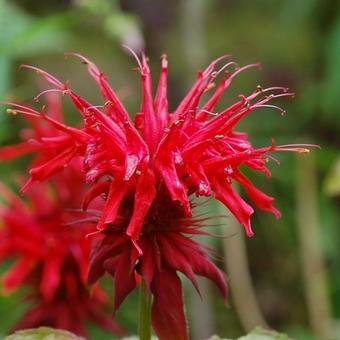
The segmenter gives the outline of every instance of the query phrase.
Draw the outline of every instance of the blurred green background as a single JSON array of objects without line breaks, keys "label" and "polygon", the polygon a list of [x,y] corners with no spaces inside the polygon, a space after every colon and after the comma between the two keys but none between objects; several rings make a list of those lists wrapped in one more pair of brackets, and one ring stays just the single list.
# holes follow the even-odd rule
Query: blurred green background
[{"label": "blurred green background", "polygon": [[[277,198],[277,206],[284,216],[278,221],[264,213],[256,213],[254,219],[255,238],[246,240],[250,273],[262,316],[271,327],[288,333],[297,339],[320,339],[324,323],[331,329],[332,339],[340,339],[340,160],[339,156],[340,134],[340,6],[339,0],[177,0],[173,1],[129,0],[0,0],[0,100],[30,101],[39,91],[39,81],[34,73],[18,68],[21,63],[36,65],[67,81],[93,104],[101,103],[97,89],[88,76],[84,67],[76,59],[64,60],[64,51],[80,52],[97,63],[108,76],[132,114],[138,111],[140,95],[138,74],[133,71],[134,61],[120,46],[125,43],[137,51],[144,49],[149,57],[154,74],[158,74],[160,55],[166,53],[169,59],[170,108],[174,108],[195,78],[197,69],[202,68],[212,59],[226,53],[232,54],[234,59],[241,64],[261,62],[263,70],[251,70],[241,74],[223,97],[223,105],[235,100],[238,94],[248,94],[259,84],[263,86],[286,86],[296,92],[296,98],[278,103],[288,111],[284,117],[271,110],[256,111],[242,123],[238,130],[246,130],[256,146],[270,144],[272,136],[279,143],[309,142],[319,144],[322,150],[314,150],[308,162],[303,154],[298,162],[294,154],[278,154],[281,166],[272,165],[273,179],[269,182],[261,176],[253,176],[255,183]],[[236,337],[246,332],[243,312],[236,313],[240,306],[247,311],[247,295],[235,302],[234,293],[238,285],[231,282],[230,308],[226,309],[215,290],[203,282],[206,298],[202,305],[194,295],[190,286],[186,286],[187,307],[193,338],[199,340],[212,333],[227,337]],[[16,296],[0,297],[0,335],[6,334],[25,306],[19,303]],[[17,141],[17,133],[22,124],[21,120],[7,115],[4,108],[0,108],[0,144],[5,145]],[[117,317],[132,333],[136,333],[136,295],[131,295]],[[227,235],[228,241],[211,240],[223,255],[224,248],[234,239],[228,224],[230,218],[222,222],[221,233]],[[0,167],[2,181],[22,168],[23,162],[17,161]],[[91,339],[112,339],[112,336],[89,325]],[[235,255],[235,261],[228,264],[241,273],[243,264],[238,262]],[[220,208],[211,204],[209,210],[216,214]],[[74,120],[76,116],[71,109],[68,117]]]}]

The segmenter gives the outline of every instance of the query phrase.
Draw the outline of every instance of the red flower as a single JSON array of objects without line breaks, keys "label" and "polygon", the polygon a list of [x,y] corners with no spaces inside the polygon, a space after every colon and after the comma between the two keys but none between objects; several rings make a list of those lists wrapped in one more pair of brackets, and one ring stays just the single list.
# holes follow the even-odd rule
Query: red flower
[{"label": "red flower", "polygon": [[293,95],[284,88],[258,88],[248,96],[241,96],[237,102],[219,113],[212,112],[223,93],[237,74],[246,69],[257,65],[249,65],[223,76],[213,94],[205,104],[201,104],[201,96],[212,87],[213,83],[222,71],[236,64],[231,61],[216,71],[216,67],[226,56],[213,61],[204,71],[198,73],[198,79],[174,112],[169,113],[167,98],[167,57],[162,57],[161,73],[155,97],[153,97],[150,70],[145,56],[140,60],[136,57],[141,75],[142,87],[142,104],[133,124],[128,113],[103,75],[92,62],[76,54],[88,67],[89,72],[97,83],[105,101],[104,107],[93,106],[64,84],[43,70],[29,66],[43,76],[56,88],[69,96],[83,117],[84,126],[78,129],[69,127],[36,110],[15,104],[10,111],[48,122],[61,132],[57,144],[53,138],[36,141],[46,149],[54,148],[58,151],[53,158],[30,171],[31,178],[29,182],[43,180],[65,167],[74,156],[82,156],[87,183],[93,185],[82,202],[85,210],[97,196],[105,197],[97,227],[102,236],[97,242],[91,260],[89,282],[94,282],[107,271],[115,278],[115,311],[136,285],[135,274],[140,274],[153,294],[152,320],[155,331],[161,339],[187,339],[186,323],[183,308],[181,284],[176,272],[183,272],[198,290],[195,275],[204,276],[214,281],[226,298],[226,286],[223,275],[208,257],[204,246],[191,239],[192,235],[205,233],[199,228],[204,221],[193,218],[191,196],[213,196],[224,204],[244,226],[248,235],[253,235],[250,223],[253,208],[241,198],[232,184],[238,182],[258,208],[272,212],[278,218],[280,214],[273,204],[274,199],[257,189],[240,170],[241,165],[271,175],[265,164],[269,152],[282,150],[305,152],[304,146],[275,146],[254,148],[245,134],[234,130],[239,121],[249,113],[259,108],[272,107],[281,109],[268,103],[271,99]]},{"label": "red flower", "polygon": [[[2,219],[3,226],[0,230],[0,260],[11,258],[16,260],[2,278],[4,292],[9,293],[23,286],[29,286],[31,292],[27,299],[33,304],[18,324],[16,329],[43,326],[49,326],[66,329],[79,334],[85,334],[85,322],[90,319],[109,330],[121,334],[121,328],[105,315],[104,309],[105,303],[103,299],[104,293],[96,286],[91,297],[86,288],[90,248],[90,242],[85,236],[89,230],[89,226],[84,224],[80,227],[76,228],[63,224],[65,203],[58,192],[53,192],[52,187],[41,183],[33,186],[28,195],[28,201],[24,202],[4,185],[1,183],[1,193],[7,204],[1,206],[0,215]],[[74,174],[73,182],[78,181],[78,175]]]},{"label": "red flower", "polygon": [[[111,318],[106,316],[104,310],[106,299],[105,293],[97,285],[90,295],[86,287],[88,271],[90,250],[90,242],[85,236],[92,227],[84,222],[80,228],[75,228],[65,224],[65,209],[79,208],[84,190],[84,176],[81,171],[79,159],[73,159],[67,170],[54,177],[54,186],[41,183],[34,185],[28,195],[28,201],[24,202],[2,183],[0,185],[3,198],[7,201],[7,205],[0,206],[0,214],[3,226],[0,230],[0,260],[8,258],[14,258],[15,262],[2,278],[4,293],[10,293],[22,286],[30,286],[31,294],[26,298],[33,304],[14,328],[19,329],[42,326],[50,326],[69,330],[79,334],[85,334],[85,323],[89,318],[106,329],[116,333],[122,334],[122,330]],[[0,148],[0,159],[5,160],[15,158],[29,152],[40,150],[40,154],[31,161],[32,166],[38,167],[46,162],[58,153],[58,148],[53,148],[52,144],[64,138],[58,136],[59,130],[41,120],[29,120],[33,128],[21,130],[21,137],[25,140],[19,144]],[[59,104],[59,100],[56,96],[48,95],[49,115],[59,120],[63,120]],[[48,140],[50,148],[46,148],[38,140]]]}]

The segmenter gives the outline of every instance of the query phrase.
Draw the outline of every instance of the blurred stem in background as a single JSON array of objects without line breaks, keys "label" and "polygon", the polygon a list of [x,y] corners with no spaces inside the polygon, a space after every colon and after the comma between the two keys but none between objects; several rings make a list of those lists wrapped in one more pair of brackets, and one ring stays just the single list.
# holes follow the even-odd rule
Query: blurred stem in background
[{"label": "blurred stem in background", "polygon": [[181,21],[183,50],[188,64],[188,68],[196,71],[197,68],[202,67],[207,60],[207,56],[204,39],[205,35],[205,23],[204,16],[206,12],[205,7],[207,6],[207,2],[203,0],[186,0],[182,2],[181,15]]},{"label": "blurred stem in background", "polygon": [[[245,237],[243,229],[231,214],[228,218],[228,222],[227,229],[230,236],[223,238],[223,245],[225,264],[230,288],[234,305],[240,321],[245,331],[249,332],[257,326],[260,326],[264,328],[269,328],[262,314],[257,301],[250,274],[246,246]],[[220,204],[218,206],[218,215],[225,215],[225,207]]]},{"label": "blurred stem in background", "polygon": [[297,155],[296,160],[296,215],[300,246],[299,246],[301,257],[301,264],[304,277],[305,292],[310,323],[317,339],[331,339],[331,318],[329,298],[327,293],[326,272],[324,257],[319,233],[320,225],[317,199],[318,195],[315,158],[312,152],[306,157],[301,157],[301,155]]}]

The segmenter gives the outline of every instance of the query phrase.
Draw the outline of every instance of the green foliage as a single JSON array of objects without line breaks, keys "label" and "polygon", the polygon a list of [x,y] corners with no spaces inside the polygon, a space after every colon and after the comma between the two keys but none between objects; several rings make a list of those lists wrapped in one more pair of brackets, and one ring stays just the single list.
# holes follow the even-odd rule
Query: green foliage
[{"label": "green foliage", "polygon": [[3,57],[5,55],[9,57],[24,56],[35,54],[58,49],[62,50],[64,43],[67,38],[66,34],[62,30],[67,24],[69,18],[67,14],[57,15],[44,18],[35,18],[5,0],[1,0],[0,5],[2,9],[0,16],[0,23],[1,27],[6,27],[6,30],[0,30],[0,53]]},{"label": "green foliage", "polygon": [[[36,18],[28,14],[16,6],[11,2],[4,0],[0,0],[0,27],[3,27],[0,31],[0,100],[8,99],[9,95],[8,92],[12,85],[12,63],[15,58],[21,57],[25,57],[51,51],[62,50],[65,43],[68,38],[66,33],[63,29],[67,26],[70,18],[68,14],[55,15],[45,18]],[[7,115],[4,115],[3,109],[0,107],[0,142],[8,139],[10,132],[10,127]]]}]

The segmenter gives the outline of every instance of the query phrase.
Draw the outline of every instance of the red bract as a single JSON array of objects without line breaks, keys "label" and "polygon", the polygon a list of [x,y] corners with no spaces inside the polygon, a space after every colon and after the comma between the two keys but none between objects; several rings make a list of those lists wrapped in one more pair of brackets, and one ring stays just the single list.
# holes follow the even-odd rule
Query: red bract
[{"label": "red bract", "polygon": [[[269,147],[254,148],[244,133],[235,132],[235,127],[243,117],[255,110],[268,107],[283,111],[278,107],[267,103],[273,99],[293,95],[284,88],[276,87],[264,89],[259,87],[248,96],[242,96],[232,105],[219,113],[213,111],[222,94],[230,85],[234,77],[244,70],[258,65],[248,65],[225,74],[225,70],[235,66],[234,62],[227,63],[218,69],[217,65],[227,57],[222,57],[212,62],[205,70],[198,73],[198,78],[174,112],[169,113],[167,97],[167,57],[162,57],[161,72],[155,96],[153,96],[151,77],[147,60],[145,56],[140,60],[136,57],[141,75],[142,99],[140,110],[133,121],[105,77],[93,63],[80,55],[74,54],[86,64],[90,74],[97,83],[105,102],[103,106],[94,106],[49,73],[31,66],[25,66],[36,71],[56,88],[47,91],[60,91],[69,96],[83,117],[83,128],[71,128],[42,112],[13,103],[10,112],[23,114],[34,119],[43,119],[60,131],[57,141],[53,138],[36,141],[46,149],[53,148],[59,151],[51,160],[31,169],[29,184],[33,181],[41,181],[63,168],[76,156],[83,156],[83,169],[86,175],[86,181],[93,186],[84,197],[83,208],[87,208],[97,196],[105,197],[97,226],[98,232],[104,236],[96,245],[91,261],[89,281],[94,282],[107,271],[115,278],[115,311],[136,284],[136,274],[141,275],[153,294],[152,320],[155,331],[161,339],[187,339],[186,323],[183,308],[181,285],[176,271],[184,273],[198,290],[195,275],[205,276],[215,282],[224,297],[226,296],[226,283],[220,271],[209,259],[205,247],[191,239],[192,235],[205,233],[199,228],[204,221],[193,218],[191,196],[213,196],[224,204],[244,226],[248,235],[254,235],[249,221],[254,209],[234,190],[233,183],[239,183],[258,208],[272,212],[278,218],[280,214],[273,204],[274,199],[256,188],[240,169],[240,165],[271,175],[265,164],[271,151],[287,151],[306,152],[306,147],[293,145],[277,146],[273,143]],[[204,93],[211,89],[217,77],[223,73],[222,78],[209,100],[202,104],[200,99]]]}]

